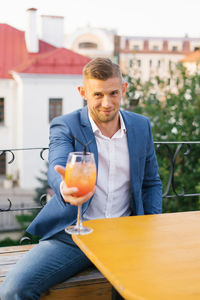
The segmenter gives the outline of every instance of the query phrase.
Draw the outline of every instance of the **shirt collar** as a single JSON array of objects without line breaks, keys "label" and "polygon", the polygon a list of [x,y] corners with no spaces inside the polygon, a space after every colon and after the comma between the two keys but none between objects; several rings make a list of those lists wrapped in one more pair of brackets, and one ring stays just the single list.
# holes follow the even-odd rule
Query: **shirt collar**
[{"label": "shirt collar", "polygon": [[[88,109],[88,113],[89,121],[90,121],[93,132],[93,133],[97,133],[97,132],[101,133],[100,129],[98,127],[92,118],[89,112],[89,111]],[[124,121],[120,112],[119,111],[120,123],[121,127],[120,128],[118,131],[120,132],[120,135],[124,135],[122,134],[126,133],[126,129]]]}]

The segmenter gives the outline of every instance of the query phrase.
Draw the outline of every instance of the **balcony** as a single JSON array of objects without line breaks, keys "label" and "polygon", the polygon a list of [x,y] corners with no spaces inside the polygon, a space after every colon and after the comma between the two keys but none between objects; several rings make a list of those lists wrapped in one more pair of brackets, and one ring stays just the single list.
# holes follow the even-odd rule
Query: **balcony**
[{"label": "balcony", "polygon": [[[154,143],[159,166],[159,171],[163,185],[163,212],[170,212],[194,210],[200,209],[200,170],[197,153],[200,153],[200,141],[168,142],[159,141]],[[38,197],[37,202],[30,201],[26,201],[19,203],[12,199],[14,190],[21,189],[18,187],[14,187],[9,190],[9,197],[6,196],[5,190],[1,193],[0,204],[0,212],[1,216],[0,227],[0,233],[13,232],[23,232],[31,218],[26,217],[24,223],[20,225],[16,220],[16,216],[19,219],[24,219],[19,216],[35,216],[46,203],[47,193],[49,198],[52,191],[49,189],[43,194]],[[17,158],[17,153],[22,151],[25,152],[29,152],[31,158],[32,151],[37,153],[39,159],[47,160],[47,156],[48,148],[39,148],[9,149],[0,149],[0,156],[8,155],[8,165],[13,164]]]}]

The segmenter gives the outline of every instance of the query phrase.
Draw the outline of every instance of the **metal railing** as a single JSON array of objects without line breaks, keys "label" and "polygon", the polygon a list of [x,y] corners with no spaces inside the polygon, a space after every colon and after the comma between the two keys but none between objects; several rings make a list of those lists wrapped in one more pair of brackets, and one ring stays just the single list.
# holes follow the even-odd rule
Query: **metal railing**
[{"label": "metal railing", "polygon": [[[185,149],[183,154],[184,156],[188,156],[190,154],[191,150],[191,145],[200,145],[200,141],[185,141],[177,142],[161,141],[157,141],[159,142],[154,142],[156,151],[157,153],[157,157],[161,146],[163,146],[167,149],[170,166],[168,181],[167,187],[163,193],[162,197],[165,198],[179,197],[183,197],[200,196],[200,193],[188,193],[190,194],[185,193],[184,188],[182,193],[179,193],[176,191],[175,180],[174,181],[176,165],[177,158],[179,154],[183,149],[185,147],[187,148]],[[8,164],[9,164],[13,163],[15,159],[15,155],[14,152],[19,151],[40,150],[39,155],[42,160],[45,160],[43,156],[44,151],[48,150],[47,146],[41,148],[32,148],[10,149],[0,149],[0,156],[4,154],[8,153],[12,156],[11,157],[8,162]],[[12,209],[12,202],[9,198],[8,201],[9,203],[7,208],[2,209],[0,207],[0,211],[23,210],[27,210],[38,209],[42,208],[45,204],[45,196],[47,195],[42,195],[41,199],[40,200],[41,205],[40,206],[24,208]],[[173,153],[171,148],[172,144],[177,146]],[[170,188],[171,188],[174,194],[173,195],[169,195]]]},{"label": "metal railing", "polygon": [[[8,164],[12,164],[13,163],[15,159],[15,154],[13,154],[17,151],[23,151],[36,150],[40,150],[39,155],[42,160],[45,160],[43,156],[43,153],[50,148],[45,147],[39,148],[38,147],[36,148],[27,148],[9,149],[0,149],[0,156],[8,153],[11,157],[10,158],[7,162]],[[46,203],[46,194],[43,194],[40,198],[39,200],[40,204],[39,206],[27,207],[13,208],[12,202],[9,198],[7,199],[8,203],[8,207],[6,208],[0,208],[0,212],[13,211],[20,211],[25,210],[27,211],[37,209],[41,209]]]},{"label": "metal railing", "polygon": [[[183,155],[184,157],[188,156],[191,152],[191,146],[194,145],[200,145],[200,141],[189,141],[175,142],[171,142],[167,141],[169,142],[154,142],[157,152],[158,152],[161,145],[167,148],[168,155],[170,166],[168,181],[167,186],[163,194],[162,195],[163,198],[186,197],[200,196],[200,193],[185,193],[185,190],[183,186],[182,188],[182,192],[178,194],[177,190],[174,178],[175,178],[175,174],[177,158],[180,153],[180,152],[184,150]],[[177,146],[176,147],[172,153],[172,147],[169,147],[173,145]],[[169,196],[170,187],[174,194],[170,195]],[[186,147],[185,151],[184,147]]]},{"label": "metal railing", "polygon": [[[196,197],[200,196],[200,193],[186,192],[184,186],[180,188],[183,190],[180,192],[176,191],[181,187],[177,187],[175,177],[180,175],[176,174],[177,159],[181,154],[182,158],[183,169],[184,169],[184,165],[187,158],[191,153],[191,147],[199,145],[200,147],[200,141],[191,141],[175,142],[159,141],[154,143],[157,154],[157,158],[163,150],[167,151],[167,156],[165,152],[165,154],[168,164],[168,175],[167,181],[165,177],[166,186],[163,193],[162,198],[192,197]],[[12,212],[25,211],[40,210],[46,203],[46,194],[43,194],[40,198],[39,204],[34,206],[29,207],[25,206],[21,207],[13,207],[12,199],[8,198],[7,200],[8,202],[7,207],[0,207],[0,212]],[[39,150],[39,155],[42,160],[45,160],[43,156],[44,152],[48,150],[45,146],[40,148],[33,148],[11,149],[0,149],[0,156],[6,154],[10,155],[8,160],[8,164],[12,164],[15,159],[15,152],[20,151]]]}]

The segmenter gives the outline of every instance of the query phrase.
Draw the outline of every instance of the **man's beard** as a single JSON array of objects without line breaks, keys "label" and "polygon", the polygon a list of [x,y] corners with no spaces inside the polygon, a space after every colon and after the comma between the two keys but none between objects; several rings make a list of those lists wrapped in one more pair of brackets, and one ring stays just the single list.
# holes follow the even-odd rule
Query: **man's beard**
[{"label": "man's beard", "polygon": [[100,121],[106,123],[111,121],[115,119],[118,113],[119,112],[114,112],[113,114],[109,115],[102,114],[98,113],[100,114],[95,114],[96,118]]}]

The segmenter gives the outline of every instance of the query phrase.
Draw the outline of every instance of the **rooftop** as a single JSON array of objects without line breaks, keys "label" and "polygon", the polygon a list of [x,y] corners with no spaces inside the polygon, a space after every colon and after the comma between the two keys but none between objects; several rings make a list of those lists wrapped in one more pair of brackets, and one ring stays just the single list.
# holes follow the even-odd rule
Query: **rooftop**
[{"label": "rooftop", "polygon": [[193,52],[190,54],[189,54],[182,59],[182,62],[200,62],[200,50],[196,50],[198,51]]},{"label": "rooftop", "polygon": [[28,52],[26,45],[25,38],[25,32],[17,29],[7,24],[0,24],[0,78],[12,78],[11,71],[15,71],[21,73],[51,74],[81,74],[83,67],[86,63],[90,61],[88,57],[78,54],[72,51],[65,48],[57,48],[54,46],[39,39],[39,53],[32,53]]}]

